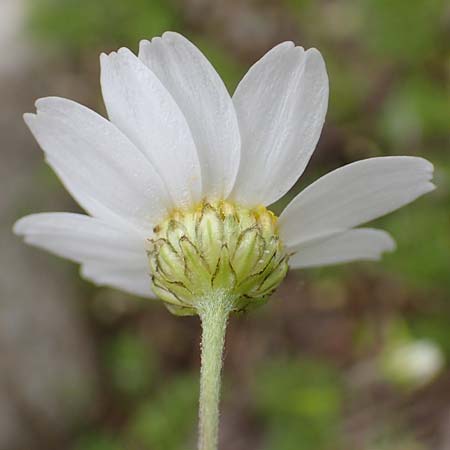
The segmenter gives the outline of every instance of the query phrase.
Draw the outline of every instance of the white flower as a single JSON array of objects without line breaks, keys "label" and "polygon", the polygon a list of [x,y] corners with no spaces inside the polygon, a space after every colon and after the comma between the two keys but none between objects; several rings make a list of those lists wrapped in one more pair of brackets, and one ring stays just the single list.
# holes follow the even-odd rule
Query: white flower
[{"label": "white flower", "polygon": [[[15,224],[14,231],[29,243],[81,264],[81,274],[93,282],[147,297],[153,297],[149,275],[146,241],[154,236],[154,229],[175,211],[190,211],[203,201],[213,203],[223,201],[246,208],[270,205],[287,193],[304,171],[320,136],[328,104],[328,79],[322,55],[315,49],[305,50],[287,41],[272,49],[248,71],[231,98],[216,71],[196,47],[179,34],[169,32],[151,41],[142,41],[138,58],[126,48],[101,57],[101,86],[109,120],[75,102],[55,97],[42,98],[36,102],[37,114],[25,114],[25,120],[45,153],[46,159],[72,195],[88,214],[45,213],[26,216]],[[395,210],[434,188],[431,182],[433,166],[423,158],[399,156],[366,159],[338,169],[317,180],[294,199],[280,216],[277,228],[292,269],[379,258],[383,252],[394,250],[394,241],[385,231],[355,227]]]},{"label": "white flower", "polygon": [[430,382],[443,368],[445,363],[445,359],[442,351],[437,344],[430,340],[424,339],[398,344],[388,349],[382,357],[383,369],[386,374],[391,380],[402,384],[419,386]]}]

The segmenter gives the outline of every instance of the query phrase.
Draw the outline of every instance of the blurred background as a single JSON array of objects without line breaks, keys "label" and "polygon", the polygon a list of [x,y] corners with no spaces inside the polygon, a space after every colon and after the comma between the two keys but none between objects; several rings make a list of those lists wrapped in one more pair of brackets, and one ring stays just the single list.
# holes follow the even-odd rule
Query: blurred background
[{"label": "blurred background", "polygon": [[0,249],[0,450],[180,450],[195,449],[199,358],[199,320],[171,316],[161,304],[132,297],[110,289],[96,287],[80,279],[76,265],[23,245],[10,231],[17,217],[37,211],[80,211],[47,165],[23,122],[21,113],[33,111],[35,98],[51,95],[69,97],[104,113],[100,95],[98,54],[125,46],[137,51],[139,41],[172,29],[188,36],[206,53],[232,90],[247,69],[271,47],[284,39],[321,50],[328,65],[331,91],[329,111],[320,144],[302,180],[276,208],[277,212],[303,186],[325,172],[358,159],[384,155],[421,155],[435,163],[437,191],[376,223],[394,234],[399,249],[379,263],[363,263],[291,273],[265,308],[231,320],[227,342],[222,417],[221,450],[450,450],[450,433],[450,4],[444,0],[169,0],[0,0],[0,134],[1,138]]}]

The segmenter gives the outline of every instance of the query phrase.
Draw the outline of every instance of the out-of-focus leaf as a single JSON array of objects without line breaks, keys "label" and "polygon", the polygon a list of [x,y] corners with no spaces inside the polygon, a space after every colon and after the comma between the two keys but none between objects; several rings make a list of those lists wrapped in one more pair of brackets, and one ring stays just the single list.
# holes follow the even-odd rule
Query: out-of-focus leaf
[{"label": "out-of-focus leaf", "polygon": [[412,143],[427,139],[442,140],[448,136],[448,132],[450,112],[450,97],[447,92],[448,88],[440,83],[424,77],[415,76],[402,81],[392,88],[392,94],[385,103],[379,116],[379,129],[382,135],[390,139],[393,145],[406,147]]},{"label": "out-of-focus leaf", "polygon": [[257,411],[266,419],[269,445],[267,449],[288,450],[298,448],[307,450],[326,448],[331,443],[336,442],[342,394],[339,377],[332,368],[321,362],[310,360],[299,361],[291,360],[278,360],[258,369],[253,388]]},{"label": "out-of-focus leaf", "polygon": [[107,349],[107,362],[111,372],[113,385],[120,391],[126,394],[133,395],[138,395],[144,392],[151,384],[155,379],[157,368],[157,363],[155,354],[136,336],[130,333],[122,333],[117,336],[109,345]]},{"label": "out-of-focus leaf", "polygon": [[120,443],[117,439],[107,434],[98,432],[99,433],[93,433],[78,440],[78,442],[75,447],[75,450],[126,450]]},{"label": "out-of-focus leaf", "polygon": [[115,0],[29,0],[31,10],[30,19],[31,30],[44,39],[64,50],[65,53],[77,53],[102,47],[125,46],[136,48],[139,40],[145,38],[151,38],[177,26],[178,22],[177,14],[170,2],[163,0],[153,0],[149,2],[145,0],[131,0],[127,1]]},{"label": "out-of-focus leaf", "polygon": [[187,442],[195,428],[197,413],[197,405],[198,393],[197,380],[189,375],[182,375],[173,380],[164,384],[164,389],[153,398],[149,399],[141,405],[131,418],[128,426],[127,439],[129,448],[145,448],[163,450],[181,450],[187,448]]},{"label": "out-of-focus leaf", "polygon": [[403,61],[410,63],[421,63],[424,59],[428,59],[436,53],[440,46],[439,35],[444,26],[444,14],[445,0],[364,0],[366,29],[361,38],[371,49],[382,57],[385,62],[388,56],[395,62]]}]

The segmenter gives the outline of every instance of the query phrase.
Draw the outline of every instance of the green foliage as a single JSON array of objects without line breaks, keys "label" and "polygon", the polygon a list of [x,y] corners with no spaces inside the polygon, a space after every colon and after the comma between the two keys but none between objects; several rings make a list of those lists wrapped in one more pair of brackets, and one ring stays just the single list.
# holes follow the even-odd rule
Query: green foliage
[{"label": "green foliage", "polygon": [[73,450],[139,450],[146,449],[171,450],[185,450],[194,433],[197,414],[198,380],[189,373],[183,373],[165,382],[161,391],[153,391],[139,399],[137,406],[131,413],[125,424],[111,430],[82,432]]},{"label": "green foliage", "polygon": [[361,105],[365,99],[370,86],[370,78],[367,78],[366,69],[351,64],[343,65],[339,55],[332,51],[327,52],[325,48],[324,56],[327,62],[327,66],[330,82],[329,114],[333,120],[344,122],[352,121],[353,123],[361,119],[360,111]]},{"label": "green foliage", "polygon": [[187,375],[178,377],[170,382],[166,382],[160,392],[153,398],[149,399],[140,406],[130,420],[126,439],[128,443],[127,448],[154,448],[160,450],[181,450],[186,448],[186,443],[195,429],[197,410],[198,391],[196,378]]},{"label": "green foliage", "polygon": [[448,315],[437,312],[434,313],[411,318],[408,322],[413,336],[418,339],[430,339],[437,343],[446,356],[446,360],[450,362],[450,328],[448,325]]},{"label": "green foliage", "polygon": [[107,365],[110,369],[112,382],[118,391],[122,393],[135,396],[141,394],[147,390],[156,377],[157,360],[152,350],[147,347],[138,337],[130,333],[124,332],[113,339],[108,345],[106,355]]},{"label": "green foliage", "polygon": [[442,164],[437,163],[437,181],[438,188],[432,195],[418,201],[413,205],[386,217],[379,221],[380,226],[387,229],[396,239],[398,247],[397,251],[385,257],[384,264],[387,269],[402,276],[416,289],[429,289],[436,292],[450,293],[449,261],[450,233],[448,207],[450,201],[448,189],[448,182],[450,178]]},{"label": "green foliage", "polygon": [[334,369],[321,362],[306,359],[301,361],[295,360],[278,360],[258,369],[254,387],[254,395],[257,411],[265,418],[268,442],[267,450],[295,450],[299,448],[306,450],[316,450],[330,448],[336,448],[337,430],[341,408],[342,395],[339,378]]},{"label": "green foliage", "polygon": [[424,138],[433,139],[440,136],[446,136],[448,129],[448,119],[450,115],[450,99],[446,92],[446,86],[431,79],[423,76],[413,76],[393,87],[391,94],[383,106],[383,110],[379,117],[379,128],[381,135],[385,136],[395,144],[404,144],[409,145],[411,141]]},{"label": "green foliage", "polygon": [[418,441],[417,441],[413,434],[403,430],[399,430],[391,426],[384,426],[377,430],[371,438],[367,448],[367,450],[428,450]]},{"label": "green foliage", "polygon": [[402,61],[413,64],[421,64],[424,59],[426,60],[435,55],[440,46],[440,34],[445,26],[442,19],[446,0],[364,0],[365,23],[366,27],[363,39],[366,39],[370,49],[378,54],[385,60],[389,57],[396,62]]},{"label": "green foliage", "polygon": [[203,36],[193,36],[192,41],[198,46],[218,72],[225,83],[230,93],[234,91],[238,83],[245,73],[246,68],[240,64],[227,52],[217,44],[208,39]]},{"label": "green foliage", "polygon": [[386,259],[386,266],[391,267],[393,271],[401,273],[407,277],[410,282],[418,288],[426,288],[435,289],[440,287],[450,293],[450,280],[448,276],[448,249],[450,245],[450,235],[448,231],[448,214],[443,210],[435,208],[424,206],[422,210],[411,210],[391,219],[387,226],[396,238],[398,245],[401,250],[390,255]]},{"label": "green foliage", "polygon": [[81,438],[76,445],[74,450],[125,450],[124,448],[117,439],[107,434],[98,432],[87,435]]},{"label": "green foliage", "polygon": [[135,49],[139,40],[159,35],[165,31],[177,28],[178,22],[177,14],[169,2],[165,0],[130,0],[126,1],[118,0],[30,0],[31,16],[31,30],[41,37],[62,49],[67,53],[78,53],[88,50],[97,49],[103,46],[128,46]]}]

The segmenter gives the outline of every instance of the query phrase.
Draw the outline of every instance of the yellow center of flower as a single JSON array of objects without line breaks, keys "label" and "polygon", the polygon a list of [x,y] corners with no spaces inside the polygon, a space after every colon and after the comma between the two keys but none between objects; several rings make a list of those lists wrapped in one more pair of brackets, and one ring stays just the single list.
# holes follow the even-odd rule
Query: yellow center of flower
[{"label": "yellow center of flower", "polygon": [[164,301],[171,312],[180,315],[188,315],[197,313],[196,304],[206,298],[212,298],[211,294],[219,292],[232,299],[235,311],[241,311],[260,304],[265,301],[285,277],[288,267],[287,258],[278,234],[277,217],[263,206],[251,209],[245,208],[230,202],[222,201],[213,203],[203,202],[192,211],[175,211],[164,221],[154,228],[154,237],[149,240],[148,254],[154,292]]}]

